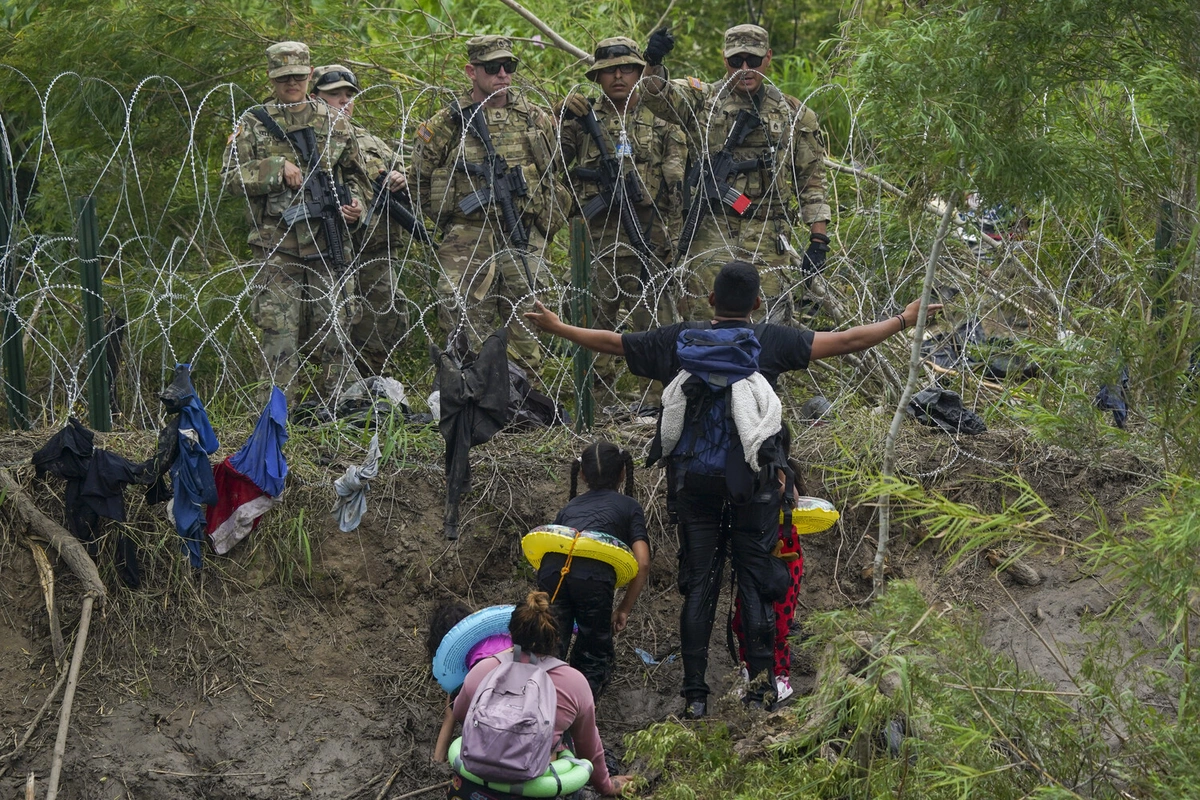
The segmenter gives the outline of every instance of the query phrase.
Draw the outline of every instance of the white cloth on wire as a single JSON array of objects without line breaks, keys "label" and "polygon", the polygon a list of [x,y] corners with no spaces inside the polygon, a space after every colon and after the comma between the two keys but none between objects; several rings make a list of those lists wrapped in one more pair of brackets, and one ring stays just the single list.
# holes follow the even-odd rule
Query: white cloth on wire
[{"label": "white cloth on wire", "polygon": [[379,472],[380,452],[377,433],[372,437],[366,461],[360,466],[349,466],[342,477],[335,480],[334,485],[337,496],[331,515],[338,521],[341,532],[351,532],[358,527],[367,509],[366,494],[369,488],[369,482],[377,477]]},{"label": "white cloth on wire", "polygon": [[[730,386],[731,415],[743,447],[744,459],[754,473],[759,470],[758,455],[761,445],[769,438],[780,431],[782,426],[782,405],[775,391],[760,373],[756,372]],[[682,434],[686,411],[687,399],[682,386],[692,375],[686,370],[682,370],[662,392],[661,441],[663,454],[670,454],[675,448]]]}]

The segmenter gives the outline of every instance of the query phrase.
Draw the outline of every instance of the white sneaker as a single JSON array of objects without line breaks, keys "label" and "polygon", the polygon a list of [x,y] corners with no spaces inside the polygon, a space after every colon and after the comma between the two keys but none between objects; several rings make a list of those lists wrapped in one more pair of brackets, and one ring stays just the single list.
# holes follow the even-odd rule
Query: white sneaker
[{"label": "white sneaker", "polygon": [[777,693],[776,703],[781,703],[793,694],[794,691],[790,684],[790,679],[788,675],[776,676],[775,682]]}]

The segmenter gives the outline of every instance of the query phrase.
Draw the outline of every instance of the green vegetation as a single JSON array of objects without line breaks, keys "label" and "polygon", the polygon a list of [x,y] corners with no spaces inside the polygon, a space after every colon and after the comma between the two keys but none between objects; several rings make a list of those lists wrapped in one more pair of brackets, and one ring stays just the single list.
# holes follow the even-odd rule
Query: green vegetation
[{"label": "green vegetation", "polygon": [[[1124,593],[1096,624],[1133,627],[1148,612],[1155,640],[1142,653],[1122,653],[1109,637],[1097,637],[1064,694],[984,647],[976,618],[931,607],[913,583],[894,583],[871,606],[810,617],[811,647],[828,679],[763,741],[731,725],[660,725],[629,737],[630,751],[662,776],[651,788],[661,798],[1026,797],[1185,798],[1200,784],[1195,641],[1200,533],[1200,422],[1196,408],[1196,285],[1200,263],[1200,14],[1193,0],[963,0],[959,2],[818,4],[805,0],[684,4],[653,2],[541,3],[534,11],[579,47],[621,31],[643,40],[664,14],[680,34],[672,74],[714,76],[721,30],[753,14],[774,32],[776,81],[822,114],[832,157],[866,174],[829,173],[836,249],[825,282],[856,322],[883,317],[917,295],[936,219],[926,204],[964,205],[968,192],[1026,222],[1028,228],[998,254],[979,244],[978,224],[958,222],[934,278],[948,300],[948,328],[976,319],[1013,344],[980,344],[984,360],[999,346],[1037,364],[1040,377],[989,393],[967,366],[952,384],[994,425],[1021,425],[1034,438],[1098,460],[1120,449],[1155,465],[1144,489],[1151,507],[1120,520],[1116,509],[1094,508],[1078,525],[1098,532],[1083,539],[1046,531],[1053,510],[1023,475],[998,478],[989,488],[1006,501],[986,511],[912,475],[879,480],[878,453],[850,441],[827,480],[859,499],[891,495],[897,521],[932,537],[951,565],[999,545],[1011,556],[1050,547],[1122,582]],[[237,111],[265,94],[262,50],[274,39],[309,41],[317,62],[350,62],[368,87],[358,113],[365,125],[409,144],[415,128],[458,82],[463,38],[484,30],[522,37],[522,80],[548,101],[583,80],[573,56],[528,41],[537,31],[498,0],[380,3],[328,0],[284,4],[246,0],[54,2],[15,0],[0,7],[0,99],[23,211],[14,259],[26,282],[17,310],[34,324],[27,350],[31,390],[52,413],[75,399],[58,365],[77,362],[83,349],[75,296],[50,290],[72,283],[71,213],[76,196],[97,195],[112,307],[130,321],[126,345],[139,364],[118,386],[128,425],[154,427],[157,389],[176,360],[191,360],[215,418],[244,419],[251,408],[253,332],[247,322],[240,205],[220,197],[217,173]],[[239,568],[299,590],[318,577],[317,501],[306,510],[272,516]],[[385,470],[429,470],[441,447],[437,434],[390,419],[381,424]],[[867,379],[848,361],[819,372],[820,389],[847,407],[877,405],[880,378]],[[314,486],[327,479],[317,452],[366,444],[361,431],[337,428],[293,441],[300,474]],[[1130,430],[1117,430],[1092,405],[1099,385],[1116,382],[1123,367],[1129,375]],[[410,386],[428,386],[425,331],[416,327],[396,357]],[[420,253],[402,275],[406,292],[431,328],[429,259]],[[569,449],[568,433],[555,431],[530,444],[539,468]],[[143,531],[154,564],[178,571],[174,539]],[[553,393],[568,401],[569,362],[556,355],[544,376]],[[806,384],[790,386],[794,401],[812,395]],[[826,307],[818,322],[842,325]]]},{"label": "green vegetation", "polygon": [[[1171,798],[1188,796],[1199,778],[1192,754],[1200,744],[1194,709],[1197,662],[1194,650],[1195,591],[1200,582],[1195,556],[1200,546],[1200,485],[1189,479],[1173,479],[1160,503],[1138,518],[1067,546],[1096,573],[1117,579],[1124,591],[1085,628],[1095,637],[1085,645],[1080,669],[1066,672],[1073,687],[1065,690],[1017,668],[1009,656],[984,646],[977,617],[944,604],[932,608],[915,584],[897,581],[871,607],[818,614],[808,618],[805,647],[819,657],[817,692],[748,732],[719,722],[695,726],[665,722],[627,737],[631,752],[657,774],[654,798],[823,798],[860,797],[960,798],[967,797]],[[1003,513],[992,515],[910,488],[905,505],[954,558],[997,543],[1036,548],[1049,540],[1036,530],[1047,511],[1029,487],[1012,482],[1019,496]],[[1137,652],[1125,652],[1106,631],[1135,629],[1148,612],[1156,623],[1154,643]]]}]

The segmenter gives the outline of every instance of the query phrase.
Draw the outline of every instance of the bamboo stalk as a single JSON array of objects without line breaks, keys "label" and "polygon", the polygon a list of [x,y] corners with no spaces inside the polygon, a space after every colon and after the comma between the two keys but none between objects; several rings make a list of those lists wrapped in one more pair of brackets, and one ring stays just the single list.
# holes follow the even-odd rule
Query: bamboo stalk
[{"label": "bamboo stalk", "polygon": [[56,800],[60,777],[75,690],[78,682],[78,676],[84,653],[95,598],[90,595],[84,596],[80,623],[76,638],[75,647],[61,709],[59,726],[49,780],[49,788],[45,800]]},{"label": "bamboo stalk", "polygon": [[[914,391],[922,363],[921,349],[937,263],[955,210],[955,202],[947,201],[930,252],[923,281],[921,300],[911,348],[908,375],[890,425],[885,444],[882,472],[885,481],[894,474],[896,442],[901,424]],[[885,566],[890,528],[890,494],[882,494],[879,499],[879,533],[873,569],[873,593],[878,594],[883,590],[885,579]]]}]

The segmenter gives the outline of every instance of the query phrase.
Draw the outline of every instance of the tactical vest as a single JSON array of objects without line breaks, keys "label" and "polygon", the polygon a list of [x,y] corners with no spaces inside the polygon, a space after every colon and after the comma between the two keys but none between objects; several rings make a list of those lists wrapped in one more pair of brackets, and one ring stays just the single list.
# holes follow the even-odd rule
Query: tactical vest
[{"label": "tactical vest", "polygon": [[[402,166],[394,151],[384,140],[369,133],[357,126],[353,128],[368,183],[364,188],[368,205],[375,195],[375,180],[381,171],[388,172],[392,170],[403,172]],[[363,250],[372,250],[386,247],[399,241],[407,239],[409,235],[398,223],[389,221],[385,215],[381,218],[373,218],[362,245]]]},{"label": "tactical vest", "polygon": [[[653,207],[661,204],[660,193],[664,184],[677,183],[683,179],[682,165],[673,171],[679,174],[664,175],[666,123],[658,119],[642,103],[631,113],[623,117],[612,105],[601,100],[592,102],[598,122],[606,138],[606,144],[614,155],[619,155],[621,145],[628,145],[632,152],[631,157],[643,190],[640,206]],[[583,132],[576,161],[579,167],[595,168],[600,162],[600,153],[592,137]],[[593,182],[582,182],[578,187],[579,206],[583,206],[599,192],[599,185]],[[624,170],[631,169],[627,163]]]},{"label": "tactical vest", "polygon": [[[733,150],[735,160],[742,161],[763,158],[759,168],[735,175],[732,186],[753,201],[748,217],[759,219],[773,219],[786,216],[798,203],[791,173],[793,137],[798,141],[803,119],[797,119],[797,110],[777,88],[766,85],[761,91],[761,100],[757,112],[762,124],[748,134],[742,144]],[[714,154],[721,150],[740,110],[756,111],[751,98],[733,91],[721,91],[724,81],[712,87],[712,93],[701,114],[699,124],[706,127],[705,134],[707,153]]]},{"label": "tactical vest", "polygon": [[[298,192],[281,183],[280,189],[267,195],[258,202],[251,201],[247,207],[251,225],[250,243],[296,255],[312,255],[324,249],[324,235],[319,224],[300,222],[289,229],[282,221],[282,214],[297,201]],[[330,141],[330,130],[334,122],[325,103],[309,102],[285,108],[272,103],[264,105],[271,117],[285,133],[311,126],[315,133],[323,169],[331,170],[339,183],[346,180],[337,164],[349,146],[349,129],[336,133]],[[285,158],[307,173],[307,165],[297,163],[298,157],[290,142],[274,137],[258,119],[247,113],[241,120],[248,129],[240,134],[253,137],[255,158],[262,159],[278,156]]]},{"label": "tactical vest", "polygon": [[[540,112],[522,98],[512,96],[504,108],[482,108],[478,113],[483,114],[496,153],[505,159],[510,169],[522,169],[529,190],[525,197],[515,198],[522,215],[537,218],[544,232],[549,222],[548,218],[551,195],[550,174],[552,145],[545,132],[538,127],[536,120]],[[436,124],[455,130],[455,140],[459,143],[453,158],[445,165],[434,170],[430,179],[431,202],[435,216],[445,225],[447,221],[481,223],[485,212],[481,210],[469,216],[462,215],[457,203],[481,187],[477,179],[456,166],[462,163],[487,164],[486,150],[478,138],[469,132],[464,135],[452,108],[440,112]],[[457,101],[464,109],[474,104],[468,94]]]}]

